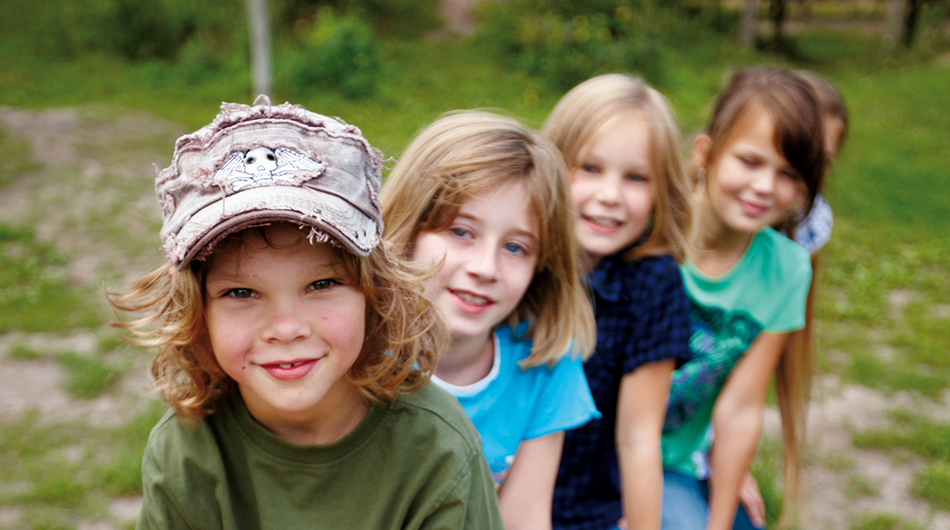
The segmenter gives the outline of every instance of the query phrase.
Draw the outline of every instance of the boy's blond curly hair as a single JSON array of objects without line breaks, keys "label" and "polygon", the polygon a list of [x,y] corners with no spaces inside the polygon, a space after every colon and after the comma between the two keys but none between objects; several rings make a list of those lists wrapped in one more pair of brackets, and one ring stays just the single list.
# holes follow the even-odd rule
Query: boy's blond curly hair
[{"label": "boy's blond curly hair", "polygon": [[[208,261],[195,260],[177,273],[170,262],[134,282],[127,291],[106,293],[108,300],[117,311],[142,314],[140,318],[128,321],[113,322],[113,326],[130,330],[133,335],[132,342],[155,349],[150,368],[158,393],[180,417],[196,419],[213,413],[220,401],[234,391],[234,383],[217,362],[211,348],[204,316],[204,284]],[[365,258],[333,247],[366,300],[366,338],[359,356],[346,375],[348,381],[358,386],[367,398],[377,401],[391,400],[398,394],[418,390],[427,384],[436,364],[436,356],[448,339],[437,311],[423,295],[422,288],[427,275],[410,267],[380,244]],[[239,243],[241,232],[230,236],[216,246]]]}]

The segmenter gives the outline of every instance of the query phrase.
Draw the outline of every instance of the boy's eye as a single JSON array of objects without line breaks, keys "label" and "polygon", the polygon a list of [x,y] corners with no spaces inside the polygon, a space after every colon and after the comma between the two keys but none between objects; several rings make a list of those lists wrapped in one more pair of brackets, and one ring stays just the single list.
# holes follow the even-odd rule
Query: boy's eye
[{"label": "boy's eye", "polygon": [[236,288],[228,290],[225,294],[226,297],[230,297],[240,299],[252,298],[255,294],[253,290],[244,288]]},{"label": "boy's eye", "polygon": [[331,279],[322,279],[312,282],[310,285],[311,288],[316,291],[323,290],[327,289],[335,285],[339,285],[338,281]]}]

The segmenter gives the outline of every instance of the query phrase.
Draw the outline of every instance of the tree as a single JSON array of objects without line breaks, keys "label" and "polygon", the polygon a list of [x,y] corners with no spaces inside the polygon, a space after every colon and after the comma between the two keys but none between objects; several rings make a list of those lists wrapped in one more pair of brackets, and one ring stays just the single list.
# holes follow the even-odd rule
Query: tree
[{"label": "tree", "polygon": [[786,14],[786,0],[770,0],[769,13],[771,19],[773,23],[773,39],[775,43],[780,43],[783,39],[782,32]]}]

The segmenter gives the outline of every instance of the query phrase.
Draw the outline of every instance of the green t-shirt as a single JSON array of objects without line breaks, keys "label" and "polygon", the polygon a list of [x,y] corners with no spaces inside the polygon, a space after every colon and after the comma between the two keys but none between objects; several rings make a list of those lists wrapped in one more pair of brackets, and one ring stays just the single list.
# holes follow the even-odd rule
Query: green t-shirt
[{"label": "green t-shirt", "polygon": [[270,433],[251,417],[237,392],[214,413],[191,427],[181,424],[170,410],[152,430],[143,459],[144,500],[137,528],[313,529],[502,529],[496,494],[476,430],[455,399],[431,384],[416,393],[400,396],[387,405],[373,404],[364,419],[342,439],[328,445],[302,446],[289,443]]},{"label": "green t-shirt", "polygon": [[805,303],[811,279],[810,259],[807,251],[771,228],[766,228],[755,236],[741,259],[731,270],[716,278],[704,275],[689,261],[681,267],[685,286],[692,303],[690,349],[693,358],[673,373],[671,390],[662,440],[664,468],[699,478],[706,478],[709,472],[705,457],[709,447],[709,426],[715,402],[730,372],[761,331],[781,333],[802,329],[805,322]]}]

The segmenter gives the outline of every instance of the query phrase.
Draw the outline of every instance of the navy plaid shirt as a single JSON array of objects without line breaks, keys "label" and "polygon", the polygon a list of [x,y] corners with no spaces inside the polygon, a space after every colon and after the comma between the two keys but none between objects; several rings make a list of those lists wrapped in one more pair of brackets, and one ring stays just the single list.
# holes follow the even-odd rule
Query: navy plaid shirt
[{"label": "navy plaid shirt", "polygon": [[679,364],[689,359],[690,305],[677,264],[671,256],[647,257],[631,262],[624,260],[620,252],[603,259],[588,277],[597,322],[597,344],[595,353],[584,366],[595,404],[603,416],[576,429],[567,431],[554,495],[553,526],[558,529],[587,530],[612,528],[622,515],[619,469],[615,441],[616,411],[621,378],[646,363],[675,358]]}]

